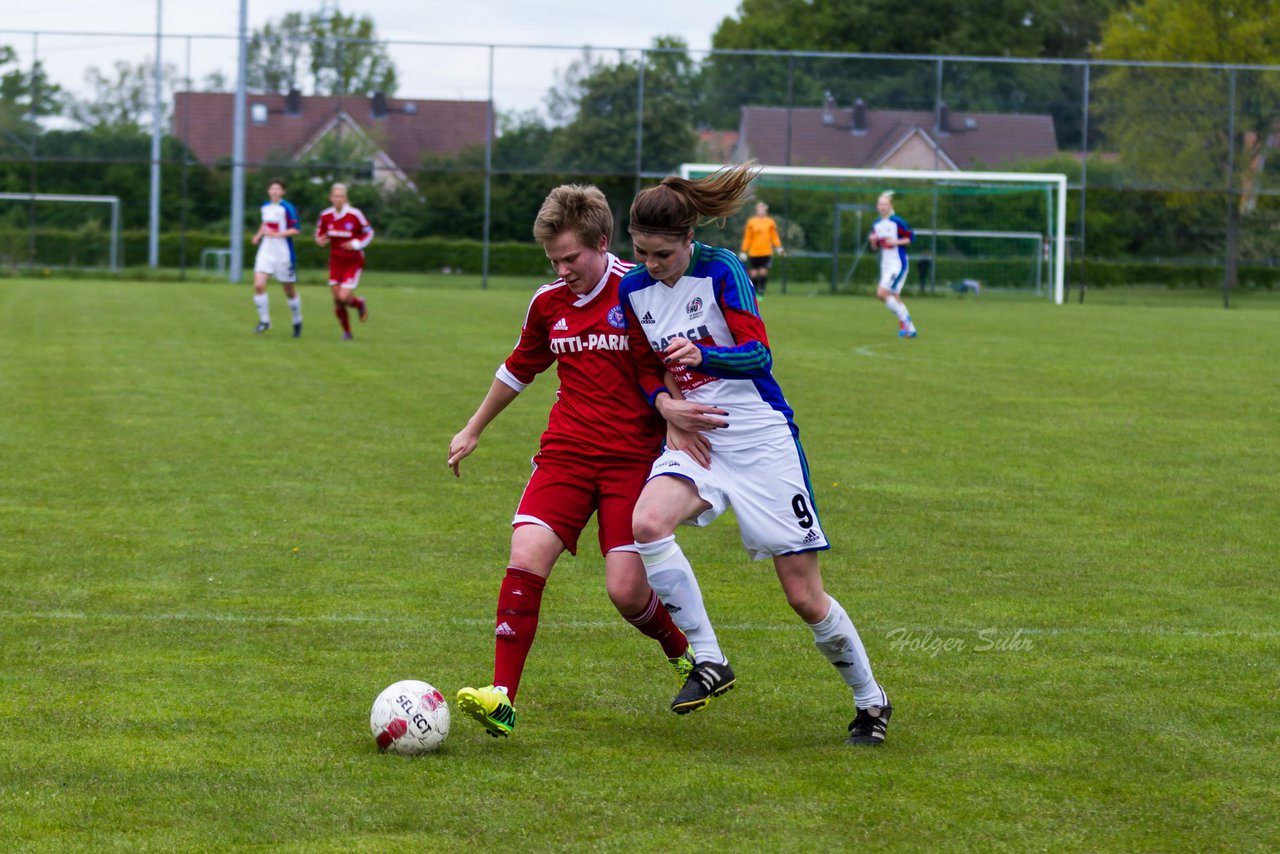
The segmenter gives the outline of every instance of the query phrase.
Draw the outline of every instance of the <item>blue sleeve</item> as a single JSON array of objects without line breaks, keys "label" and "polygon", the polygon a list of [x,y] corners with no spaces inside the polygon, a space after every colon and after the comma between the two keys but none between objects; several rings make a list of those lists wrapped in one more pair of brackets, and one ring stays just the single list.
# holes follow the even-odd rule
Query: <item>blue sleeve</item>
[{"label": "blue sleeve", "polygon": [[722,249],[712,249],[710,254],[720,267],[712,273],[717,298],[736,344],[732,346],[718,346],[696,345],[702,354],[702,364],[694,370],[712,376],[729,379],[762,379],[771,376],[772,359],[763,324],[759,314],[754,287],[737,257]]}]

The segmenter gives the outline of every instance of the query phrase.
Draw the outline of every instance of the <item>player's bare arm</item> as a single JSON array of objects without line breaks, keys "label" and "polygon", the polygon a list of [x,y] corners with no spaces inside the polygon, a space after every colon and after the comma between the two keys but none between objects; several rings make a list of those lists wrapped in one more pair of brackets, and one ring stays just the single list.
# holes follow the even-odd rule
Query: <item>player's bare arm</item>
[{"label": "player's bare arm", "polygon": [[499,380],[495,379],[484,399],[465,427],[455,435],[451,441],[449,449],[448,463],[455,477],[460,477],[460,461],[474,451],[478,444],[481,433],[518,395],[517,391]]}]

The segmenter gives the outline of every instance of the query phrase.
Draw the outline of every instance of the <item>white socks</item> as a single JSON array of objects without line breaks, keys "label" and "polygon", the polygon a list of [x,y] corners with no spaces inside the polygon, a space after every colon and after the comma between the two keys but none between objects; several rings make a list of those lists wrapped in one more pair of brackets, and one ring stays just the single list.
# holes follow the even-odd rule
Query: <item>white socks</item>
[{"label": "white socks", "polygon": [[300,295],[287,299],[287,303],[292,315],[292,322],[295,324],[302,322],[301,300]]},{"label": "white socks", "polygon": [[668,610],[673,621],[685,633],[697,662],[726,663],[705,608],[698,583],[691,567],[672,535],[651,543],[635,543],[644,564],[649,583]]},{"label": "white socks", "polygon": [[258,311],[260,322],[270,324],[269,303],[269,296],[265,293],[260,294],[254,293],[253,300]]},{"label": "white socks", "polygon": [[881,706],[888,704],[887,697],[874,678],[866,652],[855,627],[841,605],[830,596],[830,607],[826,617],[818,623],[809,625],[814,634],[816,647],[837,669],[843,679],[853,690],[855,704],[859,709],[874,705]]},{"label": "white socks", "polygon": [[887,308],[896,315],[900,322],[904,323],[909,323],[910,319],[909,313],[903,302],[895,296],[888,296],[884,301]]}]

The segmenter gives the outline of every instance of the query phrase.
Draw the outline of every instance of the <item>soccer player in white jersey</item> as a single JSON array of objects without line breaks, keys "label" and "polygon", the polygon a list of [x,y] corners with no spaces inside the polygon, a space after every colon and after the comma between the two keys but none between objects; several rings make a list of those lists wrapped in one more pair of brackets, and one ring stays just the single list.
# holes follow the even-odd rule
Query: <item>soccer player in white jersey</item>
[{"label": "soccer player in white jersey", "polygon": [[[874,676],[859,634],[842,606],[824,590],[817,552],[830,548],[819,518],[793,412],[772,373],[772,353],[748,275],[732,252],[693,241],[693,227],[704,219],[725,217],[740,207],[756,171],[750,162],[693,182],[673,176],[637,195],[630,210],[630,228],[637,266],[624,277],[619,291],[644,392],[670,425],[703,431],[711,446],[711,467],[703,468],[685,451],[669,446],[656,461],[634,511],[633,532],[651,584],[670,611],[677,600],[674,616],[695,649],[696,666],[672,705],[676,712],[697,710],[733,685],[735,676],[726,659],[707,657],[699,647],[701,626],[709,624],[692,568],[674,537],[678,524],[707,525],[732,505],[738,519],[742,541],[751,559],[771,559],[789,604],[811,629],[817,647],[852,690],[856,714],[848,729],[847,744],[881,745],[893,707]],[[674,400],[661,379],[669,370],[686,399]],[[713,430],[703,425],[710,408],[725,414]]]},{"label": "soccer player in white jersey", "polygon": [[899,320],[899,337],[916,338],[918,333],[907,309],[900,296],[908,271],[907,247],[912,241],[913,234],[906,222],[894,212],[893,193],[887,190],[878,197],[877,208],[880,217],[873,225],[869,237],[869,245],[880,252],[881,273],[876,295]]},{"label": "soccer player in white jersey", "polygon": [[274,276],[282,284],[292,316],[294,338],[300,337],[302,330],[301,300],[296,290],[296,257],[292,237],[298,234],[300,222],[295,207],[284,198],[286,188],[282,178],[271,178],[267,189],[269,200],[261,205],[261,225],[251,240],[258,248],[254,269],[254,301],[260,319],[254,332],[261,334],[271,328],[267,284],[269,277]]},{"label": "soccer player in white jersey", "polygon": [[632,509],[662,444],[663,424],[640,393],[616,288],[630,265],[608,251],[614,218],[604,194],[594,186],[562,185],[548,194],[534,222],[534,234],[559,278],[537,290],[530,303],[516,348],[500,367],[480,407],[450,443],[448,463],[457,477],[461,461],[475,450],[483,431],[538,375],[554,365],[560,384],[530,477],[513,520],[509,560],[498,592],[493,683],[483,688],[465,687],[458,691],[458,708],[499,738],[511,735],[515,724],[514,701],[537,628],[543,591],[556,561],[565,551],[576,554],[580,534],[592,515],[596,516],[608,595],[621,615],[643,634],[657,641],[681,681],[694,667],[687,640],[651,588],[632,538]]}]

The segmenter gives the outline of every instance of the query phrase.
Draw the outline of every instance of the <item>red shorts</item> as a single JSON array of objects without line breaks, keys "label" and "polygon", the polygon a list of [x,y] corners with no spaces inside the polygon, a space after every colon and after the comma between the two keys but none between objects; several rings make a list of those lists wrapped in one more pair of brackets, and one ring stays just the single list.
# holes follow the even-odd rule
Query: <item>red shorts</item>
[{"label": "red shorts", "polygon": [[343,256],[331,255],[329,262],[329,284],[352,288],[357,287],[364,262],[363,256]]},{"label": "red shorts", "polygon": [[549,457],[540,453],[534,459],[535,470],[524,491],[512,523],[514,528],[524,524],[543,524],[558,536],[571,554],[576,554],[579,536],[592,514],[596,513],[602,555],[617,548],[633,546],[632,517],[635,504],[648,477],[652,462],[638,461],[566,459],[560,456]]}]

